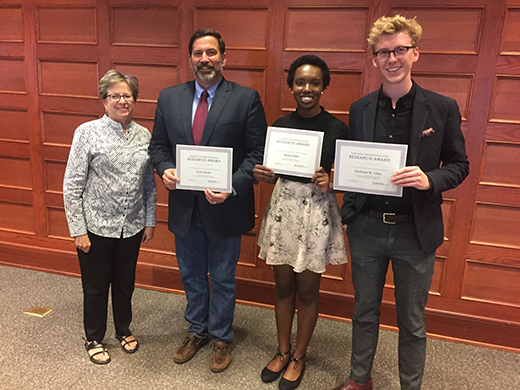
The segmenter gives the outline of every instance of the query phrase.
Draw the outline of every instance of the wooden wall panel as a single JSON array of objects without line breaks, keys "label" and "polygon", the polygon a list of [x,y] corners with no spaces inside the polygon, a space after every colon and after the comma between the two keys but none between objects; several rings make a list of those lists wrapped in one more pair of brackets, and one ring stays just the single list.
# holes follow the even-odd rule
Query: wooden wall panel
[{"label": "wooden wall panel", "polygon": [[471,242],[487,245],[508,247],[509,248],[520,249],[520,224],[517,222],[520,217],[520,207],[514,207],[506,205],[488,204],[478,202],[476,205],[474,225],[471,234]]},{"label": "wooden wall panel", "polygon": [[514,76],[498,75],[496,79],[495,88],[493,92],[493,99],[490,111],[490,122],[497,122],[520,123],[520,112],[517,107],[520,107],[520,76]]},{"label": "wooden wall panel", "polygon": [[462,295],[462,299],[466,299],[495,304],[520,307],[520,283],[517,282],[520,280],[520,267],[503,266],[468,260],[466,266],[465,282]]},{"label": "wooden wall panel", "polygon": [[[0,263],[69,274],[79,273],[74,245],[70,238],[63,209],[62,179],[73,133],[77,125],[100,116],[104,111],[97,92],[98,79],[111,67],[138,76],[141,89],[133,118],[152,131],[156,99],[162,88],[194,79],[187,59],[189,38],[196,28],[212,27],[222,33],[228,50],[224,77],[259,91],[269,123],[293,110],[296,104],[285,82],[288,66],[302,54],[315,54],[326,60],[332,73],[331,84],[320,102],[329,111],[347,122],[350,103],[381,86],[379,72],[373,67],[366,37],[369,27],[380,15],[400,13],[417,18],[425,30],[420,45],[421,58],[414,66],[413,77],[421,86],[454,98],[461,108],[471,174],[462,186],[445,194],[444,213],[445,239],[437,254],[427,313],[427,330],[444,336],[520,349],[520,308],[518,296],[520,189],[515,168],[520,144],[520,83],[520,0],[431,0],[426,4],[404,0],[356,2],[352,0],[263,0],[254,4],[243,0],[189,0],[154,0],[150,3],[136,0],[24,0],[0,5],[0,159]],[[183,290],[175,255],[174,235],[167,230],[167,192],[158,176],[157,226],[154,239],[142,247],[136,279],[141,286],[172,290]],[[273,186],[262,183],[255,187],[257,220],[254,229],[243,237],[242,252],[237,270],[238,298],[261,304],[274,303],[274,276],[271,268],[258,258],[257,234]],[[349,319],[354,309],[350,265],[329,266],[321,281],[321,313]],[[391,270],[384,290],[381,321],[386,325],[396,326]],[[31,172],[21,179],[20,170]]]},{"label": "wooden wall panel", "polygon": [[45,111],[41,110],[41,124],[42,140],[43,144],[52,144],[65,145],[70,147],[75,129],[80,125],[86,122],[99,118],[98,114],[90,114],[67,112],[59,112]]},{"label": "wooden wall panel", "polygon": [[481,184],[485,184],[509,186],[514,186],[520,188],[520,170],[510,168],[517,166],[520,159],[520,144],[515,144],[487,142],[483,158],[483,164],[481,176]]},{"label": "wooden wall panel", "polygon": [[21,6],[11,5],[0,5],[0,42],[23,42],[24,38],[24,33],[22,15],[22,11]]},{"label": "wooden wall panel", "polygon": [[[177,66],[169,65],[153,64],[149,63],[145,64],[120,63],[118,62],[113,64],[113,68],[121,72],[135,75],[139,81],[139,93],[138,102],[149,102],[156,103],[158,97],[161,90],[167,85],[174,85],[178,84]],[[136,104],[136,111],[139,107]]]},{"label": "wooden wall panel", "polygon": [[232,7],[219,8],[213,7],[196,7],[194,18],[195,29],[200,28],[212,28],[220,32],[223,37],[229,37],[229,39],[224,38],[226,45],[226,52],[230,49],[266,50],[268,38],[268,25],[267,21],[269,16],[267,7],[242,7],[238,8]]},{"label": "wooden wall panel", "polygon": [[39,63],[39,90],[42,95],[47,95],[67,97],[82,97],[98,99],[98,92],[97,87],[100,79],[96,61],[86,62],[69,62],[61,61],[41,60]]},{"label": "wooden wall panel", "polygon": [[134,46],[167,47],[178,47],[179,16],[177,7],[155,6],[153,3],[148,5],[116,7],[111,7],[111,45]]},{"label": "wooden wall panel", "polygon": [[34,214],[32,205],[0,201],[0,215],[3,215],[0,219],[0,229],[12,232],[17,232],[29,234],[34,234],[35,230],[34,221]]},{"label": "wooden wall panel", "polygon": [[416,17],[423,29],[423,35],[420,42],[420,51],[427,53],[443,53],[474,54],[478,53],[483,20],[484,8],[478,7],[461,7],[454,5],[446,7],[425,6],[420,8],[414,7],[393,7],[392,10],[394,14],[398,13],[411,18]]},{"label": "wooden wall panel", "polygon": [[26,109],[14,108],[5,108],[0,107],[0,140],[21,141],[25,142],[28,141],[28,117]]},{"label": "wooden wall panel", "polygon": [[31,171],[31,164],[29,159],[23,158],[0,156],[0,166],[2,167],[0,170],[0,185],[23,189],[32,189],[33,185],[31,180],[31,176],[26,174]]},{"label": "wooden wall panel", "polygon": [[520,40],[518,39],[518,35],[520,31],[520,7],[508,7],[506,11],[504,26],[500,50],[500,54],[504,55],[509,54],[520,55]]},{"label": "wooden wall panel", "polygon": [[38,6],[36,9],[36,43],[56,43],[79,44],[97,44],[97,38],[96,8],[92,6]]},{"label": "wooden wall panel", "polygon": [[[368,29],[368,8],[333,7],[288,7],[286,11],[284,49],[298,51],[326,51],[349,52],[364,52],[366,48],[366,36]],[[338,26],[345,26],[339,29]]]},{"label": "wooden wall panel", "polygon": [[26,90],[25,85],[25,65],[23,59],[3,58],[0,57],[0,73],[3,77],[0,77],[0,93],[4,92],[13,93],[25,93]]}]

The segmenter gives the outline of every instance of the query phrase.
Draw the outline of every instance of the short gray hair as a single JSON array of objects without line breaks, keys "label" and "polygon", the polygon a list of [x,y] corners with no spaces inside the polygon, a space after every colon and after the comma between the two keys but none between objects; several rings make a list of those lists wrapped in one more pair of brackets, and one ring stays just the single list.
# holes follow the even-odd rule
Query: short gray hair
[{"label": "short gray hair", "polygon": [[139,90],[139,83],[137,78],[133,75],[129,74],[125,74],[113,69],[111,69],[102,77],[99,83],[99,92],[100,96],[103,100],[107,98],[108,93],[108,89],[112,86],[119,83],[124,82],[128,85],[132,93],[134,101],[136,101],[138,96]]}]

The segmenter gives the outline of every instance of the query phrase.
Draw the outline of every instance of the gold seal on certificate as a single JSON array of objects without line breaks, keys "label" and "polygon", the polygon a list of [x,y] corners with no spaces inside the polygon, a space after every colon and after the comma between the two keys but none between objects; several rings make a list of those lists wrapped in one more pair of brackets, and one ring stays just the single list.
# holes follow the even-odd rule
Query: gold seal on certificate
[{"label": "gold seal on certificate", "polygon": [[390,183],[390,179],[397,170],[405,166],[408,145],[404,144],[392,144],[371,142],[336,140],[333,189],[343,191],[358,192],[370,194],[401,197],[403,188]]},{"label": "gold seal on certificate", "polygon": [[177,189],[194,190],[202,191],[209,189],[215,192],[232,192],[232,162],[233,148],[203,146],[185,145],[176,144],[176,163],[177,175],[180,180],[177,184]]},{"label": "gold seal on certificate", "polygon": [[317,169],[320,165],[323,140],[324,133],[320,131],[315,131],[285,128],[275,127],[268,127],[264,155],[263,165],[273,169],[275,174],[283,174],[304,177],[312,177]]}]

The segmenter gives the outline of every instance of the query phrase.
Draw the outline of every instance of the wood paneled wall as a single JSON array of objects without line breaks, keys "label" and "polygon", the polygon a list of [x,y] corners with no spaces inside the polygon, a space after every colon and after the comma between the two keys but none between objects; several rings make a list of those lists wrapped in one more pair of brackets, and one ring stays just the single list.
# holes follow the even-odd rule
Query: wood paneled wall
[{"label": "wood paneled wall", "polygon": [[[97,95],[98,80],[110,67],[138,76],[142,88],[135,112],[135,120],[152,130],[156,99],[161,89],[193,78],[188,60],[188,39],[196,28],[211,27],[221,32],[227,44],[226,78],[259,90],[270,123],[296,107],[285,81],[287,69],[293,60],[306,52],[324,57],[332,71],[332,83],[321,99],[324,107],[347,122],[350,103],[377,88],[381,79],[371,63],[366,37],[370,25],[381,15],[398,13],[417,18],[425,30],[420,45],[421,58],[414,66],[414,79],[422,86],[456,99],[461,109],[471,167],[470,177],[458,188],[445,194],[444,209],[446,240],[437,253],[435,273],[427,309],[427,331],[437,336],[520,350],[520,174],[517,168],[520,155],[520,0],[432,0],[428,2],[404,0],[256,0],[152,0],[145,2],[130,0],[0,0],[0,263],[70,275],[79,275],[74,245],[69,236],[63,208],[62,179],[75,127],[104,113]],[[172,234],[167,231],[167,193],[158,179],[158,220],[155,239],[141,249],[137,277],[139,286],[182,292]],[[256,186],[258,219],[255,228],[243,237],[242,253],[237,272],[239,299],[260,304],[274,303],[273,272],[257,256],[256,238],[272,187],[264,183]],[[322,281],[322,314],[348,319],[353,313],[353,293],[349,265],[329,267]],[[382,323],[395,327],[391,272],[384,293]]]}]

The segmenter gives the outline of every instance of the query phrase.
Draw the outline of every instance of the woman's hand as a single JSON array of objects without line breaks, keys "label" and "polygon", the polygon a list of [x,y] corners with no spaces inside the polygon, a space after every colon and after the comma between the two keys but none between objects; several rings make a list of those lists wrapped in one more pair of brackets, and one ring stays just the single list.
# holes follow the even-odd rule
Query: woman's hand
[{"label": "woman's hand", "polygon": [[85,253],[89,252],[91,247],[91,243],[89,238],[87,234],[86,234],[74,237],[75,244],[77,248],[81,250]]},{"label": "woman's hand", "polygon": [[312,180],[319,189],[323,192],[328,193],[332,193],[333,191],[329,180],[329,176],[327,172],[325,171],[323,167],[319,167],[316,171],[311,180]]},{"label": "woman's hand", "polygon": [[270,184],[275,184],[278,178],[278,175],[274,174],[273,169],[262,165],[255,165],[254,169],[253,170],[253,174],[255,178],[255,180],[260,181],[264,181]]},{"label": "woman's hand", "polygon": [[146,244],[147,243],[153,238],[154,234],[154,227],[145,227],[144,230],[142,238],[142,243]]}]

